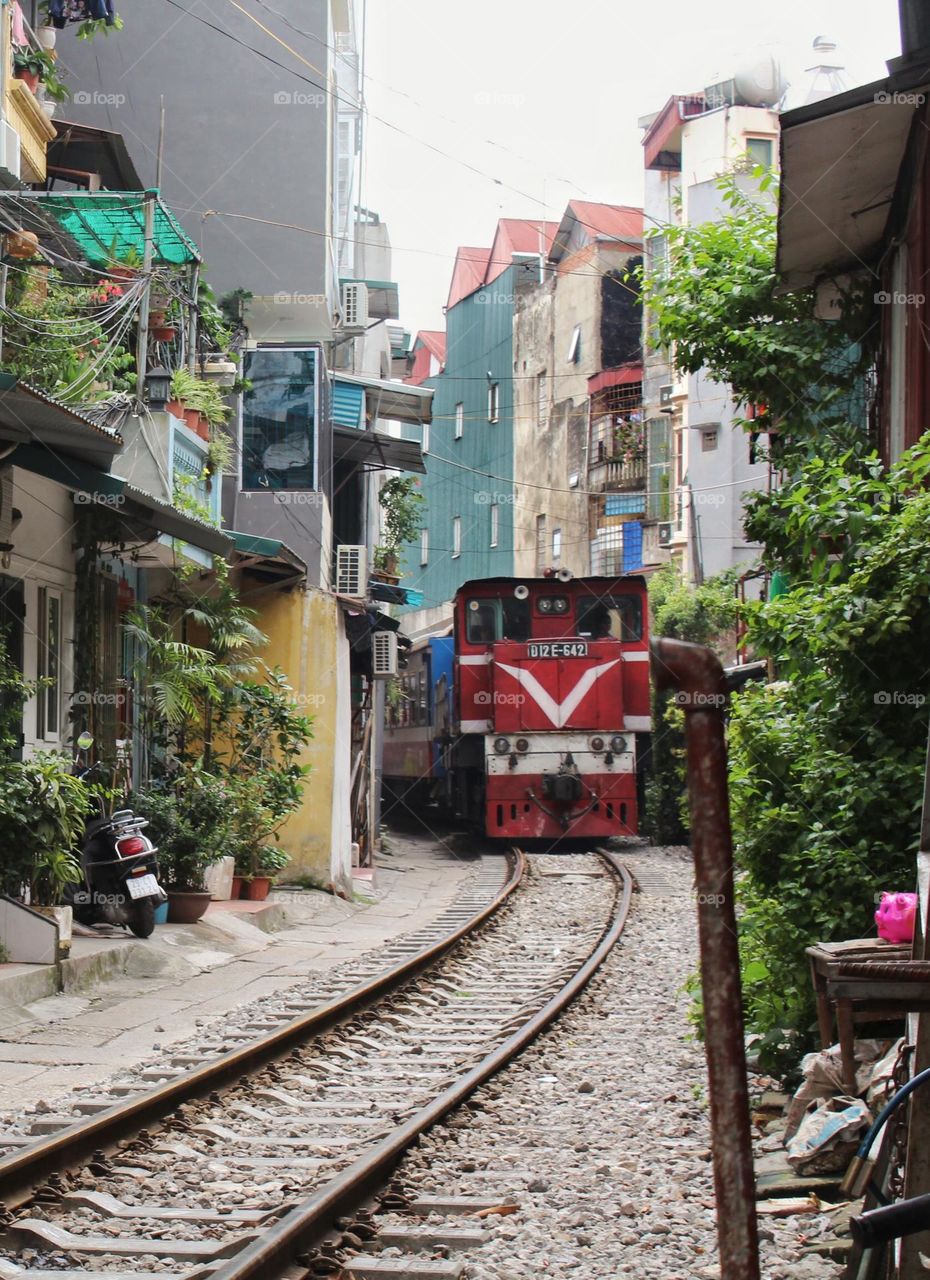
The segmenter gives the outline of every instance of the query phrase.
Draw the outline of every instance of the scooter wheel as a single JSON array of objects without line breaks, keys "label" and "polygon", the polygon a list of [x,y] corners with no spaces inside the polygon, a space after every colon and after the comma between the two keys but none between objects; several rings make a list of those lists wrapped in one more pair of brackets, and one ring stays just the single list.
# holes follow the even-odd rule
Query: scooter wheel
[{"label": "scooter wheel", "polygon": [[153,899],[147,898],[137,904],[128,922],[129,929],[136,937],[145,938],[150,936],[154,930],[155,924],[155,905]]}]

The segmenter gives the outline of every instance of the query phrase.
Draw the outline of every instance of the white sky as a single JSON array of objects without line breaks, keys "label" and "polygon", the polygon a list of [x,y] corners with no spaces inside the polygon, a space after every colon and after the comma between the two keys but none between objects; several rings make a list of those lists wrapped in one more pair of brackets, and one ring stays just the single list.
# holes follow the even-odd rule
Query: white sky
[{"label": "white sky", "polygon": [[569,197],[638,205],[642,203],[642,156],[637,118],[658,110],[672,93],[690,92],[731,75],[737,62],[764,48],[779,58],[791,83],[787,106],[804,99],[804,69],[813,63],[812,40],[822,34],[836,41],[848,88],[886,75],[885,60],[900,54],[897,0],[677,0],[632,4],[627,0],[465,0],[368,0],[367,92],[369,117],[362,203],[378,211],[389,226],[404,325],[410,330],[445,327],[442,313],[457,245],[489,245],[499,216],[559,218]]}]

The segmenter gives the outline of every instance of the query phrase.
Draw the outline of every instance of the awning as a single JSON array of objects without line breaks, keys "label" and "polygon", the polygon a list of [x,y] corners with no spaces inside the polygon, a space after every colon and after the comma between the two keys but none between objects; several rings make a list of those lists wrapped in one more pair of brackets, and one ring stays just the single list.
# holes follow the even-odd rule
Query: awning
[{"label": "awning", "polygon": [[65,457],[49,448],[31,444],[18,446],[3,462],[45,477],[73,491],[76,505],[94,504],[104,507],[112,513],[128,543],[146,543],[163,534],[180,540],[210,554],[226,556],[233,546],[233,540],[227,533],[189,515],[118,478],[76,459]]},{"label": "awning", "polygon": [[81,123],[56,118],[52,121],[58,136],[47,147],[47,168],[60,174],[95,175],[100,178],[100,185],[107,190],[123,192],[141,190],[143,185],[133,163],[121,134]]},{"label": "awning", "polygon": [[307,575],[307,564],[290,548],[279,540],[255,535],[239,531],[225,531],[232,540],[235,563],[238,568],[251,570],[289,578]]},{"label": "awning", "polygon": [[201,262],[199,252],[174,216],[154,192],[19,192],[0,194],[0,200],[13,196],[20,202],[34,200],[40,210],[50,215],[77,244],[89,262],[104,268],[133,250],[141,262],[145,246],[144,223],[146,195],[154,196],[154,223],[153,262],[157,265],[183,265]]},{"label": "awning", "polygon": [[370,317],[379,320],[396,319],[399,314],[399,297],[397,282],[368,279],[358,281],[354,278],[341,278],[339,284],[364,283],[368,288],[368,311]]},{"label": "awning", "polygon": [[424,603],[424,593],[418,590],[375,580],[370,580],[368,586],[368,594],[370,599],[383,603],[414,607],[418,607]]},{"label": "awning", "polygon": [[331,419],[334,425],[360,430],[365,428],[365,389],[357,384],[350,384],[336,377],[332,384],[331,407]]},{"label": "awning", "polygon": [[787,290],[809,287],[819,278],[872,267],[881,252],[910,131],[914,123],[919,92],[927,89],[927,71],[925,66],[796,109],[781,115],[781,178],[778,229],[777,269]]},{"label": "awning", "polygon": [[123,445],[122,438],[115,432],[99,426],[83,415],[25,383],[18,381],[13,375],[0,373],[0,442],[45,446],[67,457],[105,468]]},{"label": "awning", "polygon": [[432,422],[432,403],[434,389],[340,372],[335,381],[351,386],[363,387],[366,393],[368,421],[378,417],[399,421],[412,425]]},{"label": "awning", "polygon": [[588,394],[592,395],[602,390],[621,385],[632,385],[643,381],[643,365],[621,367],[603,371],[588,378]]},{"label": "awning", "polygon": [[357,431],[350,428],[333,427],[333,455],[335,461],[347,461],[374,469],[390,469],[426,474],[420,442],[396,438],[378,431]]}]

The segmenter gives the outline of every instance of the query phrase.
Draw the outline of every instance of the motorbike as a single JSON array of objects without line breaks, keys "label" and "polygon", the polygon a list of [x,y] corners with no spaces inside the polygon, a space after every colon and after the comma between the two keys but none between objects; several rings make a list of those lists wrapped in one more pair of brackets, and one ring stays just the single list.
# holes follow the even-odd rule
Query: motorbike
[{"label": "motorbike", "polygon": [[[154,931],[156,908],[168,899],[158,881],[157,849],[144,833],[148,821],[125,808],[107,816],[103,796],[97,798],[98,814],[87,819],[80,857],[83,878],[80,883],[72,884],[64,899],[72,906],[75,919],[86,925],[106,923],[127,927],[134,935],[145,939]],[[82,734],[77,741],[79,749],[85,753],[94,742],[90,734]],[[75,764],[74,775],[83,779],[91,775],[96,765],[81,767]]]}]

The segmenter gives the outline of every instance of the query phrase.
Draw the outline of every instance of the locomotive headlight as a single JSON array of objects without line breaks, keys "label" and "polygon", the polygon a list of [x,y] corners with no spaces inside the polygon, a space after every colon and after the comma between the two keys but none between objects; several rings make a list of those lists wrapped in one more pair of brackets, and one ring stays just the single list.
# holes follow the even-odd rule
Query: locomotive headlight
[{"label": "locomotive headlight", "polygon": [[495,752],[501,755],[508,754],[511,749],[511,745],[509,741],[506,737],[497,737],[493,743]]},{"label": "locomotive headlight", "polygon": [[627,740],[621,735],[614,735],[611,739],[610,745],[612,752],[619,754],[627,751]]},{"label": "locomotive headlight", "polygon": [[538,602],[538,609],[541,614],[546,614],[552,612],[552,603],[551,599],[547,597],[543,597]]},{"label": "locomotive headlight", "polygon": [[596,736],[589,739],[589,748],[594,753],[602,753],[605,747],[605,742],[603,738],[599,736]]},{"label": "locomotive headlight", "polygon": [[553,611],[558,614],[563,614],[567,613],[569,605],[567,598],[561,597],[553,599]]},{"label": "locomotive headlight", "polygon": [[515,748],[518,753],[526,753],[529,749],[530,744],[528,739],[525,737],[519,737],[515,743]]}]

